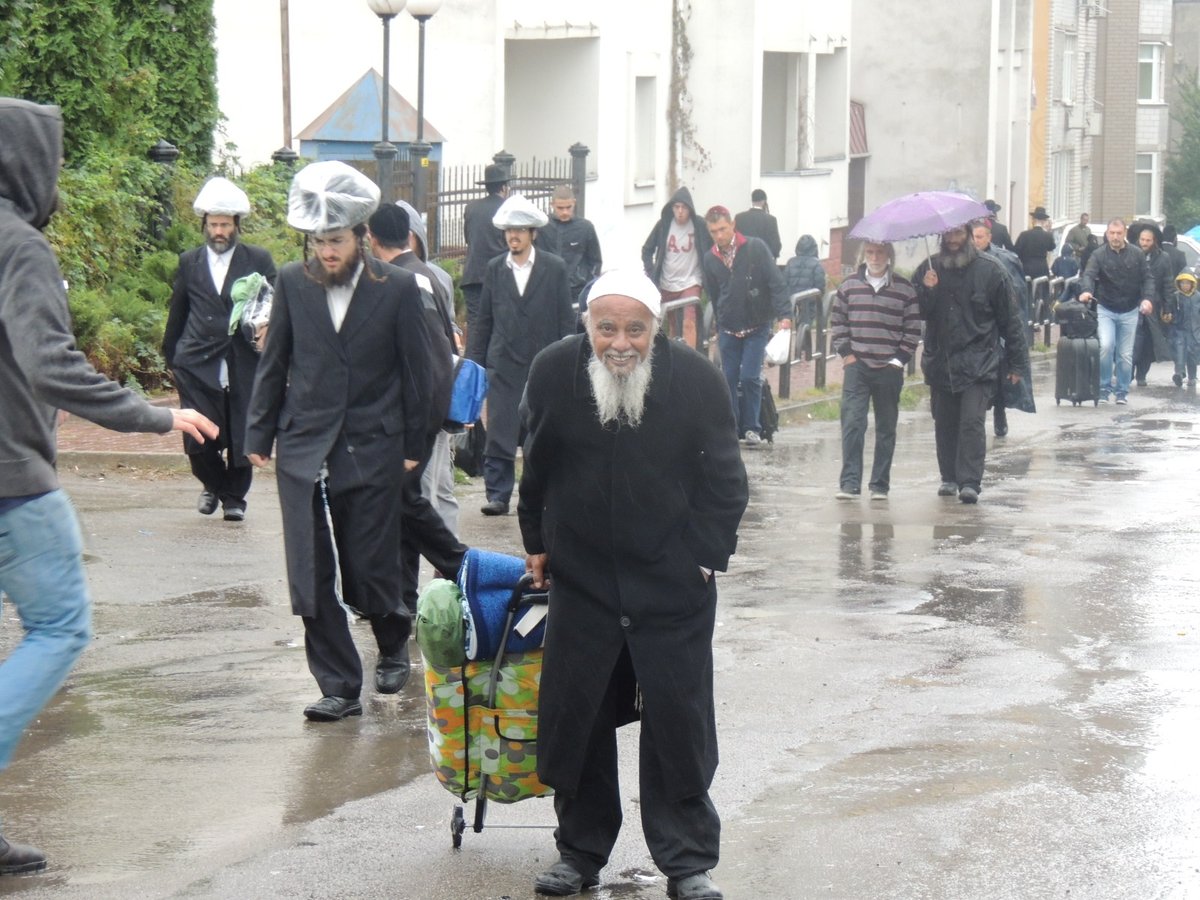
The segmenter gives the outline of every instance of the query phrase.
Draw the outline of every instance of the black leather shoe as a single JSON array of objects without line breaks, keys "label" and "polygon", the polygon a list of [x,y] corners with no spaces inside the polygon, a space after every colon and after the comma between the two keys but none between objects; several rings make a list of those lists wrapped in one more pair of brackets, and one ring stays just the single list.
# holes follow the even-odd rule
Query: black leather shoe
[{"label": "black leather shoe", "polygon": [[218,504],[218,498],[215,493],[206,490],[200,494],[197,503],[197,511],[203,515],[211,515],[216,511]]},{"label": "black leather shoe", "polygon": [[223,517],[225,521],[239,522],[244,521],[246,509],[244,505],[224,504],[224,510]]},{"label": "black leather shoe", "polygon": [[363,711],[359,699],[333,696],[327,696],[305,708],[304,715],[311,721],[337,721],[350,716],[361,716]]},{"label": "black leather shoe", "polygon": [[375,672],[375,688],[377,692],[384,694],[396,694],[402,689],[409,677],[411,669],[409,651],[406,643],[396,655],[379,657]]},{"label": "black leather shoe", "polygon": [[509,504],[503,501],[495,500],[497,501],[491,501],[481,507],[482,514],[486,516],[498,516],[507,515],[509,511]]},{"label": "black leather shoe", "polygon": [[667,896],[673,900],[724,900],[724,894],[713,882],[707,872],[700,872],[678,879],[668,878],[667,891]]},{"label": "black leather shoe", "polygon": [[30,873],[40,871],[46,868],[47,862],[45,854],[33,847],[28,845],[10,843],[0,836],[0,874],[11,874]]},{"label": "black leather shoe", "polygon": [[1007,422],[996,422],[994,425],[994,431],[995,437],[1001,438],[1006,436],[1008,432],[1008,426]]},{"label": "black leather shoe", "polygon": [[535,893],[550,896],[570,896],[599,885],[599,875],[584,876],[570,864],[561,859],[550,868],[535,878]]}]

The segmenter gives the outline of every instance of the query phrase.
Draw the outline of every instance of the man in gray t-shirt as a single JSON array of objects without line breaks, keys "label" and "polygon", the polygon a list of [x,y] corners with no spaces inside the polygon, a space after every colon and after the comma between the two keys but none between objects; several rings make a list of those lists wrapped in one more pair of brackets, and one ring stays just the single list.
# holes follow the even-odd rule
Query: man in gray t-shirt
[{"label": "man in gray t-shirt", "polygon": [[[647,274],[659,289],[664,303],[673,300],[701,296],[703,255],[711,250],[711,239],[703,222],[698,224],[690,191],[682,186],[663,207],[660,217],[642,248],[643,266]],[[698,304],[667,314],[668,333],[673,337],[681,337],[689,346],[698,347],[697,320]]]}]

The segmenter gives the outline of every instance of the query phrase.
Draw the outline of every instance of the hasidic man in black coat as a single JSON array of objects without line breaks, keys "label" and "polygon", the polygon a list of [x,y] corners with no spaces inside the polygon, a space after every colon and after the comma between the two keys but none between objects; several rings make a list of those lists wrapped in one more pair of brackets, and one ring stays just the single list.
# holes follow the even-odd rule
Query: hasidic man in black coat
[{"label": "hasidic man in black coat", "polygon": [[712,651],[717,595],[713,570],[726,570],[749,494],[726,385],[718,371],[699,353],[659,333],[661,293],[642,272],[619,270],[603,274],[589,290],[585,335],[575,335],[544,350],[534,361],[523,406],[527,430],[518,514],[529,568],[537,585],[551,585],[539,708],[538,778],[555,789],[559,861],[535,879],[537,893],[564,896],[597,884],[618,834],[622,818],[615,729],[640,717],[640,808],[647,845],[673,897],[721,898],[707,871],[718,864],[720,821],[708,793],[718,762]]},{"label": "hasidic man in black coat", "polygon": [[194,210],[201,219],[206,244],[180,255],[162,345],[163,357],[172,371],[182,407],[196,409],[219,426],[220,438],[202,443],[185,434],[182,441],[193,473],[203,486],[196,508],[204,515],[211,515],[221,503],[226,521],[243,521],[253,470],[246,458],[243,446],[246,412],[254,381],[258,352],[239,326],[230,334],[230,318],[233,307],[231,288],[238,279],[256,272],[274,284],[276,267],[268,251],[239,241],[241,219],[251,211],[247,194],[225,178],[215,176],[206,183],[195,199]]},{"label": "hasidic man in black coat", "polygon": [[737,231],[747,237],[756,237],[764,241],[770,250],[773,259],[777,260],[782,248],[782,243],[776,217],[770,214],[766,194],[762,189],[755,189],[751,195],[752,207],[736,215],[734,224]]},{"label": "hasidic man in black coat", "polygon": [[493,227],[504,234],[510,252],[489,262],[481,298],[478,321],[468,334],[468,358],[488,370],[488,391],[486,412],[487,440],[484,455],[484,473],[487,502],[480,510],[486,516],[507,515],[515,482],[515,453],[521,441],[521,424],[518,409],[532,360],[546,346],[576,331],[577,314],[571,298],[566,267],[560,256],[534,248],[537,229],[545,225],[549,218],[522,195],[514,195],[506,200],[493,218]]},{"label": "hasidic man in black coat", "polygon": [[509,175],[505,166],[493,163],[485,168],[485,178],[476,183],[484,186],[487,192],[485,197],[469,202],[464,211],[464,233],[467,249],[460,280],[465,302],[468,334],[473,327],[478,316],[480,300],[488,264],[493,258],[508,252],[503,233],[498,233],[491,222],[508,194]]},{"label": "hasidic man in black coat", "polygon": [[267,338],[250,406],[245,448],[253,465],[265,466],[274,448],[292,612],[304,618],[306,658],[323,696],[303,711],[311,721],[332,721],[361,714],[362,665],[340,599],[370,622],[379,651],[374,686],[382,693],[396,693],[410,674],[407,647],[412,622],[402,600],[400,556],[402,488],[405,472],[415,470],[427,446],[431,388],[430,340],[414,275],[364,254],[365,222],[378,204],[379,190],[371,181],[342,162],[311,163],[295,175],[289,196],[288,224],[308,234],[314,257],[285,266],[278,278]]}]

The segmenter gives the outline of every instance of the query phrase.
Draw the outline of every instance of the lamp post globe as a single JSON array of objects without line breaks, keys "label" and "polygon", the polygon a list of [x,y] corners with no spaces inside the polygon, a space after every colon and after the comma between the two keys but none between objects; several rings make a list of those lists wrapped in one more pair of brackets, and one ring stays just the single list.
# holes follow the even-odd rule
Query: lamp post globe
[{"label": "lamp post globe", "polygon": [[407,10],[410,14],[419,21],[426,20],[436,14],[442,5],[443,0],[411,0],[407,5]]},{"label": "lamp post globe", "polygon": [[391,18],[403,11],[406,5],[406,0],[367,0],[367,4],[371,11],[381,18]]}]

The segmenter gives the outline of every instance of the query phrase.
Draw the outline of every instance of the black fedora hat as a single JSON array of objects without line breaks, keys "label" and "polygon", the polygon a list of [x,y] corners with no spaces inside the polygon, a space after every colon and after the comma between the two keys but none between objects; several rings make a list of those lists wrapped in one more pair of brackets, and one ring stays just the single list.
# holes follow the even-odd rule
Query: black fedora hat
[{"label": "black fedora hat", "polygon": [[1050,219],[1051,217],[1043,206],[1037,206],[1030,214],[1033,219],[1038,221]]},{"label": "black fedora hat", "polygon": [[491,164],[486,167],[483,180],[477,181],[476,184],[481,185],[507,184],[510,179],[507,168],[499,164]]}]

